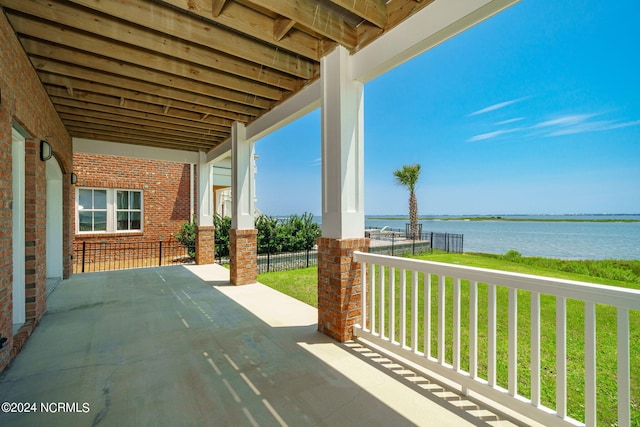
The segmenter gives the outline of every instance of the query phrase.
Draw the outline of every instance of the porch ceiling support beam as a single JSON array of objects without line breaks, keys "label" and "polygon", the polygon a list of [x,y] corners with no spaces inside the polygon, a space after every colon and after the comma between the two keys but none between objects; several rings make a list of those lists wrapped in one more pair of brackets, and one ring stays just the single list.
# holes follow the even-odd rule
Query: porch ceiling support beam
[{"label": "porch ceiling support beam", "polygon": [[232,194],[231,198],[232,208],[232,229],[241,230],[255,229],[254,221],[255,201],[255,174],[254,159],[255,155],[254,142],[246,140],[246,129],[243,123],[235,122],[232,126],[231,145],[232,143],[232,168],[231,172],[232,176]]},{"label": "porch ceiling support beam", "polygon": [[[316,109],[320,107],[321,83],[317,80],[286,101],[278,105],[248,125],[246,127],[246,139],[254,142],[267,135],[281,128]],[[210,161],[215,161],[228,155],[231,150],[231,138],[229,138],[207,153],[207,159]]]},{"label": "porch ceiling support beam", "polygon": [[350,79],[350,53],[343,47],[339,47],[321,60],[321,73],[322,95],[321,103],[322,131],[322,236],[328,238],[343,239],[364,237],[364,94],[363,83]]},{"label": "porch ceiling support beam", "polygon": [[321,86],[320,80],[316,80],[315,82],[309,85],[285,102],[278,105],[268,112],[258,118],[247,126],[247,138],[251,140],[255,141],[272,132],[283,127],[314,110],[320,107]]}]

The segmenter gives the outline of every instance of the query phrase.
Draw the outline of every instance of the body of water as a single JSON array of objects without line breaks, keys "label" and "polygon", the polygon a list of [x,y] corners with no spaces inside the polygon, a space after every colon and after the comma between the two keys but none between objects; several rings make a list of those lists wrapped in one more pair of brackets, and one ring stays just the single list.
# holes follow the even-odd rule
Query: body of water
[{"label": "body of water", "polygon": [[[452,218],[421,221],[423,232],[440,232],[464,234],[464,252],[479,252],[503,254],[512,249],[516,250],[524,256],[537,256],[567,259],[640,259],[640,222],[591,222],[573,221],[551,222],[527,221],[537,219],[603,220],[622,219],[640,220],[640,215],[598,216],[502,216],[502,218],[516,218],[520,221],[498,221],[494,220],[472,221]],[[380,228],[385,226],[404,230],[407,219],[399,220],[382,217],[366,218],[366,228]]]}]

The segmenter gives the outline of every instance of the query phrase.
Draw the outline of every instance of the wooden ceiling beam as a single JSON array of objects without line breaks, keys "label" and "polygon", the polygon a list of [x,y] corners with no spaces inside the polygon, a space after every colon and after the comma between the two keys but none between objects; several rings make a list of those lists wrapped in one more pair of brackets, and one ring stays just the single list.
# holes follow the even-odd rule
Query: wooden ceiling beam
[{"label": "wooden ceiling beam", "polygon": [[[59,46],[49,45],[45,42],[33,39],[22,38],[23,45],[30,56],[35,68],[40,69],[51,63],[51,59],[69,64],[76,64],[75,66],[80,68],[89,67],[96,70],[170,88],[176,88],[223,100],[230,101],[229,105],[238,104],[265,110],[269,109],[272,105],[272,101],[249,94],[239,92],[203,83],[158,71],[151,72],[147,68],[93,55],[88,53],[72,50]],[[242,108],[238,108],[233,111],[242,112]]]},{"label": "wooden ceiling beam", "polygon": [[93,116],[89,117],[79,114],[61,113],[60,116],[64,124],[73,122],[78,123],[84,123],[85,126],[96,125],[100,125],[121,128],[125,128],[143,133],[147,131],[152,132],[158,132],[176,137],[185,138],[186,140],[195,139],[206,137],[219,138],[224,137],[224,135],[211,133],[210,134],[204,133],[189,132],[185,131],[170,129],[163,127],[137,123],[132,123],[121,121],[116,121]]},{"label": "wooden ceiling beam", "polygon": [[331,2],[360,17],[380,28],[385,28],[387,21],[387,12],[385,0],[362,0],[358,1],[350,0],[330,0]]},{"label": "wooden ceiling beam", "polygon": [[333,11],[323,7],[317,1],[311,0],[250,0],[251,3],[263,8],[270,10],[280,15],[290,19],[303,26],[334,41],[347,48],[353,50],[357,45],[357,35],[356,28],[345,21],[344,18]]},{"label": "wooden ceiling beam", "polygon": [[435,0],[423,0],[419,1],[413,0],[391,0],[386,4],[387,16],[386,26],[382,29],[372,24],[364,23],[357,27],[359,44],[358,50],[363,48],[381,35],[383,31],[385,32],[391,29],[428,5]]},{"label": "wooden ceiling beam", "polygon": [[115,133],[74,128],[72,127],[68,130],[72,137],[89,139],[107,141],[135,145],[146,146],[160,148],[165,148],[196,152],[203,151],[208,151],[220,143],[205,145],[187,144],[183,144],[178,141],[172,140],[157,140],[150,141],[144,138],[136,138],[121,134]]},{"label": "wooden ceiling beam", "polygon": [[286,38],[279,40],[273,40],[273,19],[263,14],[234,1],[227,1],[219,15],[215,16],[214,10],[216,1],[212,2],[208,0],[161,0],[165,3],[213,22],[271,44],[316,62],[320,60],[321,54],[318,39],[301,31],[291,31]]},{"label": "wooden ceiling beam", "polygon": [[175,129],[171,127],[162,126],[162,124],[150,123],[127,122],[125,117],[112,116],[105,118],[107,115],[99,113],[91,116],[86,116],[80,112],[72,113],[61,112],[59,117],[66,123],[70,121],[82,122],[86,125],[96,124],[119,128],[120,127],[138,131],[140,132],[147,131],[164,133],[178,137],[183,137],[187,139],[209,137],[214,138],[224,138],[227,134],[211,132],[210,133],[199,130]]},{"label": "wooden ceiling beam", "polygon": [[[88,10],[49,0],[33,0],[26,2],[22,0],[2,0],[3,4],[13,10],[55,22],[56,26],[63,25],[127,44],[200,65],[265,84],[288,90],[296,90],[303,84],[293,76],[247,61],[240,60],[235,57],[183,40],[125,22],[106,16],[97,17]],[[12,24],[17,28],[12,17]]]},{"label": "wooden ceiling beam", "polygon": [[436,0],[422,0],[418,1],[412,0],[390,0],[387,4],[387,10],[388,20],[386,28],[387,30],[397,25],[407,19],[407,18],[435,1]]},{"label": "wooden ceiling beam", "polygon": [[141,26],[175,36],[248,61],[305,79],[314,77],[319,71],[318,64],[286,51],[282,51],[253,39],[177,12],[176,10],[149,0],[139,0],[135,2],[128,0],[71,0],[72,2]]},{"label": "wooden ceiling beam", "polygon": [[[162,74],[171,74],[180,78],[193,80],[209,85],[220,88],[222,93],[229,91],[224,98],[237,102],[248,94],[252,96],[278,101],[283,97],[283,90],[273,87],[197,65],[188,63],[175,58],[169,58],[154,53],[150,51],[126,46],[101,38],[78,32],[70,29],[35,21],[18,15],[11,15],[11,20],[14,27],[20,34],[60,45],[57,53],[59,59],[66,60],[61,55],[66,54],[70,61],[78,61],[83,64],[88,55],[94,56],[93,52],[100,52],[100,61],[105,62],[104,57],[117,61],[121,61],[131,65],[148,68]],[[75,50],[82,51],[83,55],[74,54]]]},{"label": "wooden ceiling beam", "polygon": [[157,132],[186,140],[190,140],[194,139],[200,141],[206,140],[213,142],[228,138],[228,134],[211,133],[201,132],[189,132],[185,130],[175,129],[156,126],[145,123],[128,122],[122,117],[114,116],[110,117],[106,114],[97,113],[91,116],[85,116],[80,112],[76,111],[75,113],[60,113],[61,119],[65,125],[69,121],[81,121],[85,123],[85,127],[89,128],[94,125],[103,125],[110,126],[115,130],[122,128],[138,131],[141,135],[145,132]]},{"label": "wooden ceiling beam", "polygon": [[115,96],[123,96],[128,99],[160,105],[164,105],[167,101],[180,102],[184,109],[202,112],[210,112],[212,116],[219,117],[230,120],[246,123],[259,114],[260,110],[242,106],[237,109],[241,112],[235,112],[235,105],[202,95],[138,81],[133,81],[122,77],[111,75],[88,69],[83,69],[54,61],[50,61],[40,58],[33,64],[40,71],[39,76],[43,82],[55,85],[65,85],[69,84],[83,90]]},{"label": "wooden ceiling beam", "polygon": [[293,20],[280,16],[274,20],[274,27],[273,31],[274,35],[274,40],[278,41],[282,39],[291,29],[296,24]]},{"label": "wooden ceiling beam", "polygon": [[81,128],[88,131],[105,132],[121,133],[142,138],[166,139],[170,139],[180,143],[200,145],[204,147],[209,146],[218,142],[220,138],[216,138],[204,136],[199,137],[195,135],[191,136],[179,135],[163,131],[159,129],[155,130],[146,129],[141,131],[127,126],[115,126],[107,124],[89,123],[85,121],[81,121],[66,119],[63,122],[67,128],[73,127],[77,129]]},{"label": "wooden ceiling beam", "polygon": [[212,15],[214,18],[219,16],[226,3],[226,0],[211,0],[212,8]]},{"label": "wooden ceiling beam", "polygon": [[[59,112],[76,113],[85,110],[85,114],[89,115],[97,113],[110,114],[111,118],[120,117],[129,122],[152,124],[160,124],[172,129],[189,131],[190,130],[197,131],[198,129],[203,132],[216,131],[227,134],[230,130],[226,128],[215,127],[202,122],[192,121],[166,116],[159,114],[145,113],[128,110],[124,110],[118,107],[113,107],[72,99],[51,96],[51,99]],[[73,111],[68,109],[74,109]]]},{"label": "wooden ceiling beam", "polygon": [[[64,89],[55,86],[45,85],[48,95],[62,98],[73,99],[100,105],[122,108],[124,110],[129,110],[152,114],[169,116],[181,119],[194,121],[202,123],[201,114],[194,112],[171,108],[171,110],[167,112],[167,106],[163,106],[145,103],[133,100],[127,100],[124,106],[121,100],[125,98],[117,98],[112,96],[77,90],[75,91],[74,96],[69,96]],[[229,123],[216,123],[206,122],[213,129],[224,131],[230,125]]]}]

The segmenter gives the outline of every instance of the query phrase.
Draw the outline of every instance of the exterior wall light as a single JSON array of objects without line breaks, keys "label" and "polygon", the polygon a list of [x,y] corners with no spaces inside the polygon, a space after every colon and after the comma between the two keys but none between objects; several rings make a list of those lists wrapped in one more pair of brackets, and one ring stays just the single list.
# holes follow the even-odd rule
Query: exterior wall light
[{"label": "exterior wall light", "polygon": [[41,140],[40,143],[40,157],[41,161],[45,161],[49,160],[52,156],[53,155],[51,145],[47,142],[45,140]]},{"label": "exterior wall light", "polygon": [[71,173],[70,178],[71,184],[74,185],[77,183],[77,175],[75,173]]}]

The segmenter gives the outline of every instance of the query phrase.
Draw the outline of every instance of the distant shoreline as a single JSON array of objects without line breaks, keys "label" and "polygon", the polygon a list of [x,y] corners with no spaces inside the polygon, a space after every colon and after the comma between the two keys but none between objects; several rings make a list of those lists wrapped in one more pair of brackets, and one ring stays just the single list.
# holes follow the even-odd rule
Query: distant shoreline
[{"label": "distant shoreline", "polygon": [[[596,219],[592,218],[580,218],[579,216],[562,218],[520,218],[495,216],[481,217],[421,217],[417,219],[420,221],[493,221],[516,222],[598,222],[635,223],[640,222],[640,219],[623,219],[601,218]],[[409,217],[398,217],[368,216],[366,220],[402,221],[409,221]]]}]

